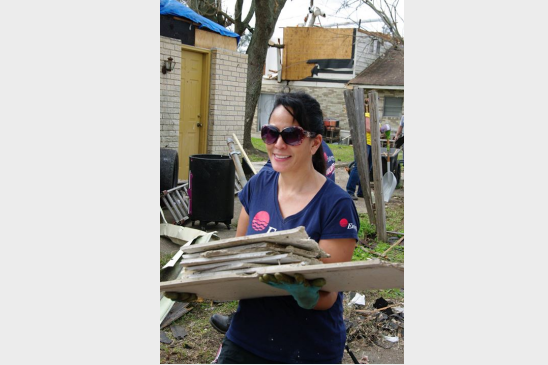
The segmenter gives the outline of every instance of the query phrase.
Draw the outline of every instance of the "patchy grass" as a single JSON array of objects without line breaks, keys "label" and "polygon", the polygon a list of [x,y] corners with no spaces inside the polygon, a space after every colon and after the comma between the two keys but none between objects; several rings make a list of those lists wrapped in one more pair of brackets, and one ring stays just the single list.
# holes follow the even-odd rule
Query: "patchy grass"
[{"label": "patchy grass", "polygon": [[349,145],[332,144],[328,144],[328,145],[333,153],[336,162],[349,163],[353,161],[354,161],[354,151],[353,146]]},{"label": "patchy grass", "polygon": [[[359,244],[354,253],[352,261],[366,260],[370,258],[378,258],[378,254],[384,253],[391,245],[391,243],[381,241],[377,238],[375,225],[370,223],[367,214],[360,214],[360,230],[358,233],[359,240],[366,246]],[[386,206],[386,227],[388,231],[404,233],[404,204],[402,196],[393,196],[390,201]],[[401,244],[393,248],[387,255],[388,261],[404,263],[404,248]]]},{"label": "patchy grass", "polygon": [[160,253],[160,269],[166,264],[170,261],[173,256],[174,255],[170,254]]},{"label": "patchy grass", "polygon": [[251,137],[251,141],[254,147],[254,148],[259,151],[253,153],[249,151],[245,151],[251,161],[254,162],[260,162],[268,160],[268,156],[266,146],[262,139],[260,138]]},{"label": "patchy grass", "polygon": [[[333,153],[336,162],[349,163],[354,160],[354,153],[353,146],[349,145],[328,144]],[[266,161],[268,158],[266,146],[262,139],[253,137],[251,139],[254,148],[263,153],[250,153],[246,151],[250,160],[253,162]]]},{"label": "patchy grass", "polygon": [[162,329],[173,342],[168,345],[160,343],[160,363],[165,364],[207,364],[212,362],[221,343],[224,335],[218,332],[210,325],[209,320],[210,316],[216,313],[227,315],[235,311],[239,301],[224,302],[220,303],[208,301],[190,303],[189,308],[193,308],[172,324],[183,326],[187,332],[187,336],[181,340],[175,340],[169,326]]}]

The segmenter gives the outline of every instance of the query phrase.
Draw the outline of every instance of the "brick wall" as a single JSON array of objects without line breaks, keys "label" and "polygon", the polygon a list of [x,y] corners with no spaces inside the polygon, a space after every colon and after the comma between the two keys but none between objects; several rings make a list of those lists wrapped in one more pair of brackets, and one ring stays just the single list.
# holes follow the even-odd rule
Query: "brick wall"
[{"label": "brick wall", "polygon": [[159,66],[160,71],[163,65],[163,61],[170,57],[176,62],[176,66],[174,70],[165,74],[160,73],[160,148],[178,149],[179,118],[180,108],[180,88],[181,70],[180,66],[181,58],[181,40],[160,36],[160,55]]},{"label": "brick wall", "polygon": [[247,55],[236,52],[218,48],[212,48],[210,96],[208,135],[208,153],[228,155],[227,137],[231,137],[234,132],[242,144],[243,142],[244,121],[245,113],[246,85],[247,73]]}]

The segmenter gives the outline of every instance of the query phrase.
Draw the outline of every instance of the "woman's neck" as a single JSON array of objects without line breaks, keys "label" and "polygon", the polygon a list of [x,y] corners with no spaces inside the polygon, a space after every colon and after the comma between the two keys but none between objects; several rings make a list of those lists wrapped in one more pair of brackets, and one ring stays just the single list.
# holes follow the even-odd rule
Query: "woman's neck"
[{"label": "woman's neck", "polygon": [[313,191],[314,195],[321,187],[325,181],[326,178],[318,172],[311,166],[312,168],[300,170],[296,172],[288,172],[280,173],[278,184],[278,192],[282,192],[285,194],[299,194]]}]

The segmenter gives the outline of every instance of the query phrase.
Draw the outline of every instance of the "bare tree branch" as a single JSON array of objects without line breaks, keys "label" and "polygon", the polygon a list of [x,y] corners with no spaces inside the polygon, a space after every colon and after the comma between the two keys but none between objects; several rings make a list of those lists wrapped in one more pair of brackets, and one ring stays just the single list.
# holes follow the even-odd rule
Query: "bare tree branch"
[{"label": "bare tree branch", "polygon": [[397,27],[396,17],[397,13],[396,7],[399,0],[395,0],[391,5],[387,3],[387,0],[383,0],[388,9],[388,16],[383,8],[381,1],[380,5],[380,9],[376,7],[373,1],[369,0],[363,0],[361,1],[371,8],[383,21],[388,28],[394,39],[396,44],[404,44],[404,40],[402,36],[401,36]]}]

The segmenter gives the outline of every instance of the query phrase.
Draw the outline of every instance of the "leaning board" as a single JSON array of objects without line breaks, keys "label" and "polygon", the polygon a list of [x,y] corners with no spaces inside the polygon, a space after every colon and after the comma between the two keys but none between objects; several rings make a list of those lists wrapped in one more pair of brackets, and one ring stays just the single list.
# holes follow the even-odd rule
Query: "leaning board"
[{"label": "leaning board", "polygon": [[377,259],[376,260],[315,265],[301,266],[296,265],[272,266],[261,268],[256,268],[256,272],[251,274],[239,274],[220,272],[209,278],[183,279],[160,282],[160,291],[195,293],[198,297],[220,301],[227,301],[263,297],[289,295],[286,291],[272,287],[259,281],[258,276],[263,274],[280,272],[290,275],[301,273],[308,279],[322,278],[326,279],[326,285],[321,289],[327,291],[351,291],[400,288],[404,288],[404,269],[403,264],[385,262]]}]

